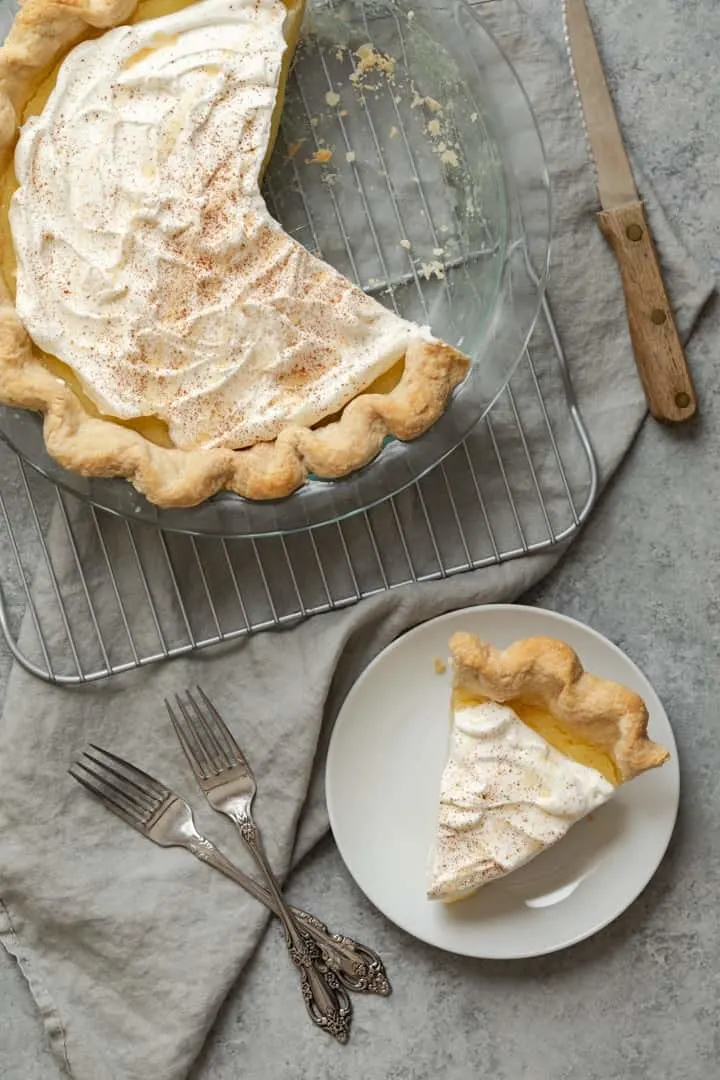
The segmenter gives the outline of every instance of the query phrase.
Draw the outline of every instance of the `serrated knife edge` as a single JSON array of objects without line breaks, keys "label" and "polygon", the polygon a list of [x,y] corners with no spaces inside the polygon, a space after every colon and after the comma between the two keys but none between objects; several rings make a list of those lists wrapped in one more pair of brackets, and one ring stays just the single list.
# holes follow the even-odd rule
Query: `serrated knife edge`
[{"label": "serrated knife edge", "polygon": [[[563,0],[562,7],[564,35],[573,83],[580,108],[582,122],[590,157],[594,167],[600,201],[604,209],[618,207],[638,199],[638,192],[611,97],[607,85],[585,0]],[[578,57],[582,52],[581,61],[585,70],[580,72]]]},{"label": "serrated knife edge", "polygon": [[564,42],[570,70],[571,77],[575,93],[575,102],[580,118],[584,134],[587,152],[595,177],[597,188],[597,166],[590,140],[577,77],[568,24],[568,0],[562,0],[562,22]]}]

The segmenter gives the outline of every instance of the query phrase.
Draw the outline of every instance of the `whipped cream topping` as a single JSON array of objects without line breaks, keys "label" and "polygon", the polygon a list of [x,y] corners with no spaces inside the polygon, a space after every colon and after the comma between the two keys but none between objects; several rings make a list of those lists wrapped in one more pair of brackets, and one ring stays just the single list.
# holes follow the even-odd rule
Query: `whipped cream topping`
[{"label": "whipped cream topping", "polygon": [[566,757],[525,724],[509,706],[488,702],[455,711],[450,753],[441,782],[439,832],[428,895],[445,900],[458,899],[493,879],[515,870],[564,836],[571,825],[608,800],[615,790],[600,772]]},{"label": "whipped cream topping", "polygon": [[205,0],[171,15],[112,30],[78,46],[66,57],[42,115],[28,119],[21,132],[14,161],[19,185],[10,205],[10,221],[17,262],[17,311],[37,346],[71,366],[101,413],[124,419],[155,415],[165,421],[176,447],[241,447],[273,438],[289,423],[310,425],[334,413],[402,357],[412,340],[431,340],[427,331],[392,314],[292,240],[271,217],[259,192],[286,44],[282,31],[288,13],[281,0]]}]

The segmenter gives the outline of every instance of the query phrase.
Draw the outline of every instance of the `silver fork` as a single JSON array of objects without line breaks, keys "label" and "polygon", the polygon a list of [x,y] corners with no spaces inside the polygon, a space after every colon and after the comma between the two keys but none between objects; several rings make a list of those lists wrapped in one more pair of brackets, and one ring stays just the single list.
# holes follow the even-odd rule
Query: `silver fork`
[{"label": "silver fork", "polygon": [[[189,805],[160,782],[118,756],[93,745],[93,752],[104,757],[104,763],[88,752],[73,767],[83,770],[83,776],[70,770],[73,776],[102,799],[109,808],[149,839],[162,846],[181,846],[229,877],[277,915],[274,899],[266,889],[229,860],[208,840],[197,832]],[[306,911],[293,906],[292,912],[319,946],[323,961],[349,991],[387,996],[391,993],[391,986],[381,959],[374,950],[346,936],[332,933],[324,922]],[[176,799],[176,814],[180,811],[186,816],[189,830],[178,830],[173,816],[158,813],[164,800]],[[151,806],[150,818],[144,813],[149,799]],[[119,782],[124,784],[123,793],[116,791]],[[128,795],[132,810],[128,814]],[[125,774],[118,774],[118,766]],[[102,791],[98,785],[104,782]]]},{"label": "silver fork", "polygon": [[[204,705],[204,711],[190,691],[186,690],[187,704],[178,694],[175,701],[182,716],[182,722],[166,699],[165,704],[183,750],[201,788],[211,806],[228,817],[238,826],[241,836],[263,876],[276,905],[279,918],[284,929],[289,956],[300,971],[302,988],[312,1020],[327,1027],[324,1017],[328,1009],[322,1002],[324,987],[318,967],[323,958],[315,943],[295,917],[285,901],[266,854],[252,812],[252,805],[257,792],[257,785],[250,765],[219,713],[199,686],[198,691]],[[342,1007],[330,1022],[335,1030],[342,1030],[343,1014]],[[350,1005],[346,995],[348,1022]]]},{"label": "silver fork", "polygon": [[[179,846],[185,848],[202,861],[207,863],[236,882],[277,914],[276,898],[231,862],[197,830],[190,806],[180,797],[148,774],[114,754],[91,743],[69,769],[70,775],[103,802],[105,806],[148,839],[163,847]],[[302,984],[303,998],[313,1021],[343,1044],[348,1039],[351,1008],[348,997],[331,971],[316,971],[317,1000],[309,998],[304,980]],[[296,916],[303,921],[319,955],[327,950],[331,952],[335,943],[326,926],[305,912],[295,911]],[[310,994],[315,990],[310,982]]]}]

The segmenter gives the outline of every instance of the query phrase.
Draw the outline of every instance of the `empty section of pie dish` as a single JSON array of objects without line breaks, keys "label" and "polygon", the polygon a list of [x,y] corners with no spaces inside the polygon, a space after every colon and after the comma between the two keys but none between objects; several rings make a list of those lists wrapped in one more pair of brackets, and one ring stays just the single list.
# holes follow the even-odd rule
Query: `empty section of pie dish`
[{"label": "empty section of pie dish", "polygon": [[0,408],[0,432],[14,448],[48,477],[106,510],[180,531],[239,536],[289,532],[340,519],[372,505],[403,489],[442,461],[486,414],[510,377],[534,327],[545,288],[550,246],[550,191],[541,138],[524,92],[503,51],[473,10],[464,4],[369,2],[311,6],[287,89],[278,140],[264,180],[267,204],[287,232],[401,316],[431,328],[434,335],[465,352],[473,363],[442,416],[425,434],[408,443],[389,437],[372,463],[344,478],[327,481],[312,477],[292,495],[277,501],[254,501],[224,492],[191,509],[157,509],[125,481],[87,478],[61,468],[46,452],[39,417],[22,409]]}]

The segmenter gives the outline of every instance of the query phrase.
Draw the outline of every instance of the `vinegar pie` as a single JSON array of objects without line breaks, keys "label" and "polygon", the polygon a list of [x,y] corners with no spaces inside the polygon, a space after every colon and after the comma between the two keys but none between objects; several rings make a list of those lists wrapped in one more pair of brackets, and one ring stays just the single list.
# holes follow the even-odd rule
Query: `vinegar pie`
[{"label": "vinegar pie", "polygon": [[260,192],[260,181],[278,130],[283,91],[304,11],[301,0],[25,0],[0,54],[0,401],[42,412],[47,449],[63,466],[85,475],[125,477],[159,506],[194,505],[222,488],[256,499],[282,497],[303,484],[309,473],[326,478],[340,477],[371,461],[388,435],[412,440],[437,420],[467,369],[468,359],[418,326],[391,313],[293,240],[269,214]]},{"label": "vinegar pie", "polygon": [[625,687],[585,672],[575,652],[561,641],[545,638],[524,639],[502,651],[467,633],[457,633],[449,642],[454,672],[450,753],[441,782],[439,820],[427,896],[447,902],[464,899],[482,886],[518,868],[561,839],[573,824],[610,799],[618,786],[667,761],[669,752],[647,738],[648,712],[640,696]]}]

